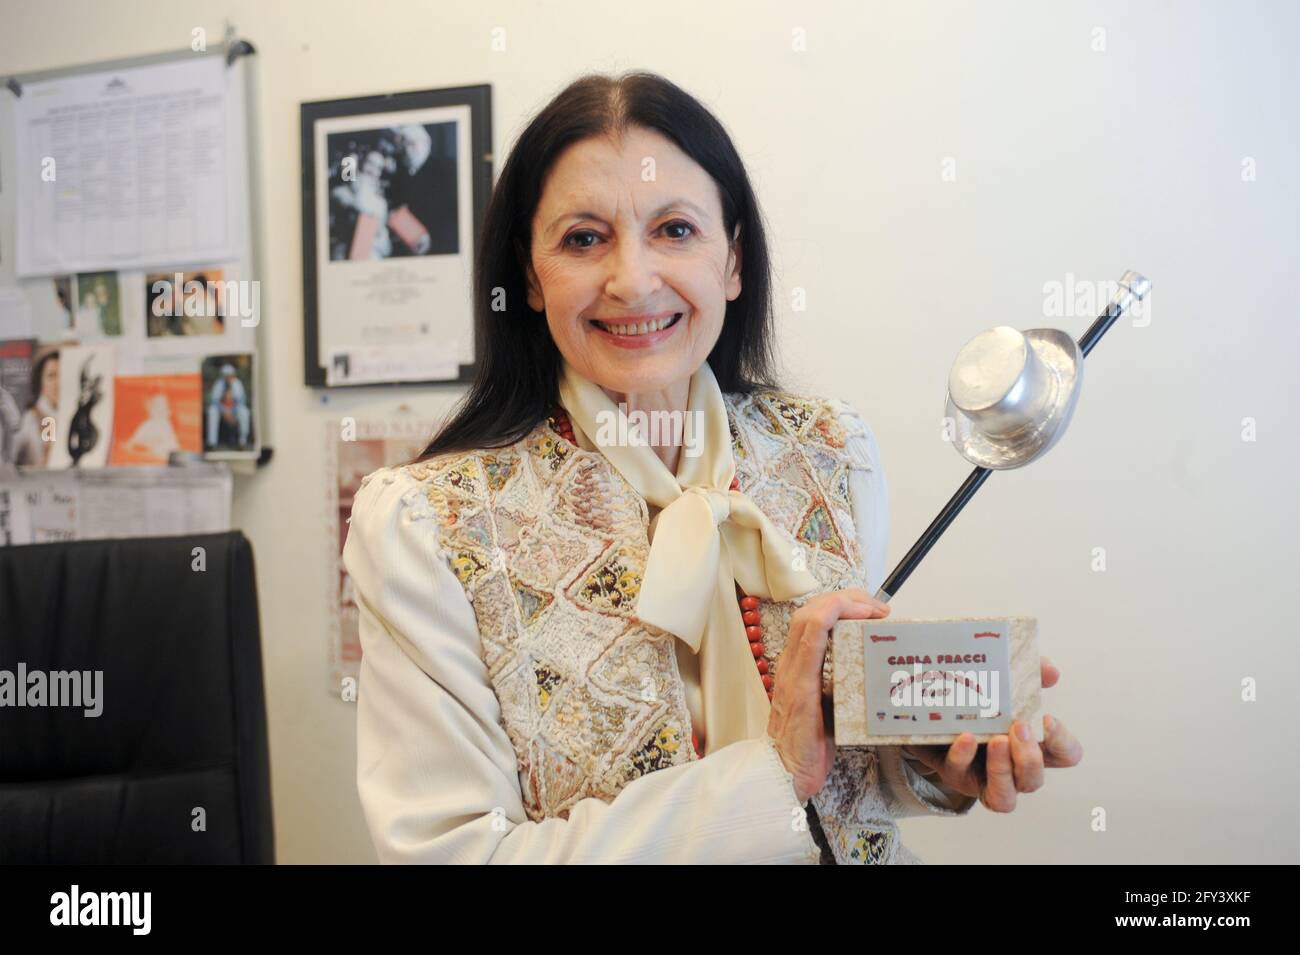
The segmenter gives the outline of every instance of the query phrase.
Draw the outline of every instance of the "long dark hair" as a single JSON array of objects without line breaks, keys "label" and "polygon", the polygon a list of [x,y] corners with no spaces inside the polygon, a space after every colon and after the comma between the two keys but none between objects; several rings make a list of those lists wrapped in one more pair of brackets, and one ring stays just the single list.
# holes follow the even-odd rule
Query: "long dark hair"
[{"label": "long dark hair", "polygon": [[[532,431],[558,404],[562,358],[545,323],[528,304],[525,265],[530,259],[532,221],[548,170],[565,149],[580,140],[640,127],[661,133],[709,173],[718,185],[727,237],[733,236],[738,222],[741,253],[741,294],[727,303],[722,331],[707,360],[723,392],[747,394],[780,388],[774,372],[770,261],[759,205],[740,157],[724,127],[701,102],[665,78],[648,71],[630,71],[616,77],[590,73],[572,82],[527,125],[510,152],[486,209],[473,278],[474,321],[481,350],[476,378],[453,414],[415,461],[445,452],[500,447],[514,443]],[[505,309],[493,310],[503,291]]]},{"label": "long dark hair", "polygon": [[51,361],[59,361],[59,351],[55,349],[47,352],[34,363],[31,373],[31,387],[28,404],[28,408],[34,408],[42,394],[43,376],[46,365]]}]

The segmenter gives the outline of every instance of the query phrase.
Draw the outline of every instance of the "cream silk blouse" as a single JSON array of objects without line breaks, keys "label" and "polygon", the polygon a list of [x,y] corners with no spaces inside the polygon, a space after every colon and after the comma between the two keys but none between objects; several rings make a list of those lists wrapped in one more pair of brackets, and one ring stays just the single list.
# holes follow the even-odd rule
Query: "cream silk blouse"
[{"label": "cream silk blouse", "polygon": [[[791,779],[769,737],[744,740],[715,751],[707,750],[704,759],[651,772],[628,783],[612,801],[584,798],[563,818],[528,821],[524,811],[514,748],[500,721],[500,706],[486,672],[473,606],[439,547],[436,528],[419,506],[420,482],[400,468],[385,468],[367,476],[355,498],[343,558],[355,588],[363,653],[358,700],[358,789],[366,820],[382,863],[817,863],[821,853],[807,828],[791,823],[802,814]],[[854,513],[872,516],[857,522],[871,594],[883,583],[889,530],[887,488],[875,439],[869,436],[872,469],[850,472]],[[944,789],[921,763],[882,760],[882,779],[903,815],[964,813],[976,800]],[[680,640],[675,642],[690,715],[697,726],[704,726],[696,658]],[[898,861],[919,862],[900,844]]]}]

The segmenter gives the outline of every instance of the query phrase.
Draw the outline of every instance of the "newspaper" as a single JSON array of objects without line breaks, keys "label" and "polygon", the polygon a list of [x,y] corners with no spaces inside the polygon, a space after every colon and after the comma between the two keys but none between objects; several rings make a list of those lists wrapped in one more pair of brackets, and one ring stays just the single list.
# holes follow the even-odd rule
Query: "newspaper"
[{"label": "newspaper", "polygon": [[221,463],[208,463],[177,467],[137,467],[88,471],[25,470],[0,473],[0,545],[17,545],[86,539],[167,536],[223,532],[230,529],[233,481],[229,467]]}]

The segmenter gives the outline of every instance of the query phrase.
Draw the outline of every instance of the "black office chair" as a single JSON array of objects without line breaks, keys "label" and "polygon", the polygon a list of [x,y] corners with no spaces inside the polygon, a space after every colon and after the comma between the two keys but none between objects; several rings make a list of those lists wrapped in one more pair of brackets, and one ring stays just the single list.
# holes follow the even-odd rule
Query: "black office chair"
[{"label": "black office chair", "polygon": [[[0,863],[274,863],[267,735],[254,564],[250,544],[240,532],[179,537],[102,540],[0,547]],[[47,685],[46,706],[17,705],[16,694],[26,692],[22,702],[40,702],[33,694],[42,679]],[[84,691],[78,706],[50,705],[71,700],[78,681]],[[95,672],[101,673],[99,699],[95,699]],[[16,686],[21,666],[26,686]]]}]

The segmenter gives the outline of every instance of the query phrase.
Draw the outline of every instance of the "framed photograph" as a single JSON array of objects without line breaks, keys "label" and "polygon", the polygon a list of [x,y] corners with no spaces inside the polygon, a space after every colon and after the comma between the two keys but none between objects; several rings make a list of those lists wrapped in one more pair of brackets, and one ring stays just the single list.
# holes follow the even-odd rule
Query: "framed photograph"
[{"label": "framed photograph", "polygon": [[458,383],[472,380],[477,362],[471,293],[474,254],[492,181],[490,85],[434,89],[301,104],[305,381],[310,386]]}]

